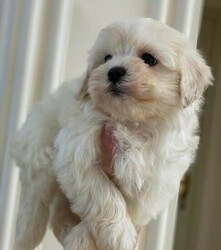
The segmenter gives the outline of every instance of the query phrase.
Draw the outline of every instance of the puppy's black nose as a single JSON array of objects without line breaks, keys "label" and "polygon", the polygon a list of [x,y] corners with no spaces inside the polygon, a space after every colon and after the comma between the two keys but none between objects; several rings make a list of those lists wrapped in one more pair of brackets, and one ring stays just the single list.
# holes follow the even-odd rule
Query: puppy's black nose
[{"label": "puppy's black nose", "polygon": [[122,67],[114,67],[110,69],[108,73],[108,77],[109,81],[113,83],[118,83],[116,82],[121,83],[119,82],[123,79],[122,78],[126,73],[126,69]]}]

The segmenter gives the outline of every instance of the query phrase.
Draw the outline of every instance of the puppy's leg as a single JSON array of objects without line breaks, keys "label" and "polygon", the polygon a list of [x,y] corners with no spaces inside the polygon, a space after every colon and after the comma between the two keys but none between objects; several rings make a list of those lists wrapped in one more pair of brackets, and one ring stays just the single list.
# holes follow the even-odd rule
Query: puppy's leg
[{"label": "puppy's leg", "polygon": [[41,240],[44,234],[48,218],[49,209],[48,208],[51,198],[53,186],[55,182],[53,164],[53,153],[54,155],[53,141],[57,133],[59,127],[57,119],[58,107],[60,98],[58,94],[56,94],[44,100],[37,105],[29,115],[26,121],[18,133],[13,144],[12,154],[17,164],[21,169],[20,175],[22,184],[21,195],[20,209],[19,209],[17,225],[16,246],[15,244],[16,249],[28,250],[34,248]]},{"label": "puppy's leg", "polygon": [[[68,193],[68,197],[72,202],[73,208],[72,206],[73,211],[84,219],[86,225],[83,227],[87,229],[84,242],[76,237],[68,241],[68,247],[75,247],[76,241],[81,243],[79,250],[83,249],[87,250],[88,242],[91,242],[91,237],[89,232],[91,232],[96,241],[96,244],[99,250],[119,250],[117,249],[126,250],[133,250],[135,247],[137,239],[137,233],[126,211],[126,205],[120,193],[112,183],[107,179],[100,175],[99,171],[93,171],[93,173],[88,173],[88,175],[85,179],[86,184],[75,193],[77,188],[75,185],[72,185],[73,190],[68,187],[64,187],[64,182],[60,179],[64,190]],[[59,175],[61,178],[65,178],[70,185],[71,177],[72,176],[66,177]],[[75,232],[74,228],[72,234],[74,236]],[[73,184],[75,181],[73,177]],[[71,239],[71,236],[67,238]],[[73,248],[67,248],[68,250]],[[70,244],[71,241],[73,245]]]},{"label": "puppy's leg", "polygon": [[49,206],[51,197],[51,193],[53,188],[54,182],[53,178],[50,178],[47,174],[43,172],[39,172],[28,176],[23,168],[21,171],[21,194],[19,211],[17,217],[15,245],[14,249],[19,250],[31,250],[35,248],[41,241],[45,233],[47,223],[49,214]]},{"label": "puppy's leg", "polygon": [[72,229],[64,240],[64,249],[67,250],[98,250],[96,246],[94,238],[91,233],[88,227],[88,224],[84,221],[81,222],[81,223],[76,226]]},{"label": "puppy's leg", "polygon": [[64,247],[64,240],[68,234],[69,234],[73,227],[80,223],[80,218],[70,210],[70,203],[68,200],[58,187],[55,193],[54,198],[51,209],[50,224],[56,237]]},{"label": "puppy's leg", "polygon": [[84,222],[80,222],[80,218],[70,210],[70,203],[61,191],[57,189],[52,206],[51,224],[54,233],[56,237],[64,247],[65,250],[97,250],[94,239],[86,223]]},{"label": "puppy's leg", "polygon": [[96,240],[96,244],[99,250],[134,250],[137,238],[137,233],[128,215],[125,201],[122,195],[101,169],[97,160],[97,146],[99,140],[97,131],[91,130],[97,127],[91,125],[86,131],[76,133],[72,126],[61,130],[56,141],[57,151],[57,157],[56,161],[57,169],[57,174],[58,180],[65,194],[72,204],[72,211],[80,216],[87,224],[89,229]]}]

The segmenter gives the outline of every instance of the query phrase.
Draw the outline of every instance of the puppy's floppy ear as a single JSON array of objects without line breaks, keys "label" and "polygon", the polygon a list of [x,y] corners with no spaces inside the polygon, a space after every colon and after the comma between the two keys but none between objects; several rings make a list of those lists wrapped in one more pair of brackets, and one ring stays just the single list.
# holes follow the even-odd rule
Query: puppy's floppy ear
[{"label": "puppy's floppy ear", "polygon": [[89,71],[90,70],[87,70],[83,77],[82,84],[82,86],[78,95],[78,99],[80,100],[84,100],[88,98],[89,98],[88,87]]},{"label": "puppy's floppy ear", "polygon": [[181,57],[180,63],[181,73],[181,81],[180,86],[182,103],[185,108],[195,100],[199,98],[203,95],[204,90],[210,85],[212,85],[212,81],[213,79],[210,67],[207,66],[205,61],[200,54],[200,53],[195,50],[190,49],[185,51]]}]

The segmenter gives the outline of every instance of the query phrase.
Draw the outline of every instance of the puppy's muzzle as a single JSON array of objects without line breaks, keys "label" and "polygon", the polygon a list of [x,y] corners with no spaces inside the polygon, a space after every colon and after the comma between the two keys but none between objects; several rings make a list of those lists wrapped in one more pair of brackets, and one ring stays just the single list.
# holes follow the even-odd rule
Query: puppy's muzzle
[{"label": "puppy's muzzle", "polygon": [[123,78],[126,74],[126,69],[123,67],[115,67],[111,68],[108,72],[108,77],[109,81],[113,84],[118,84],[122,82]]}]

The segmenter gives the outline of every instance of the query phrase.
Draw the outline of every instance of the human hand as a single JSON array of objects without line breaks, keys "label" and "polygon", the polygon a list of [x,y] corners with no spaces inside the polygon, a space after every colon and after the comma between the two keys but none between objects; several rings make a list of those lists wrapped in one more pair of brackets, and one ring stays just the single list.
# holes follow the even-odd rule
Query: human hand
[{"label": "human hand", "polygon": [[113,174],[113,161],[114,153],[116,145],[116,141],[113,135],[113,126],[107,123],[105,123],[101,134],[101,163],[102,161],[101,167],[106,174],[111,178],[112,178]]}]

